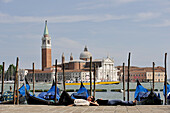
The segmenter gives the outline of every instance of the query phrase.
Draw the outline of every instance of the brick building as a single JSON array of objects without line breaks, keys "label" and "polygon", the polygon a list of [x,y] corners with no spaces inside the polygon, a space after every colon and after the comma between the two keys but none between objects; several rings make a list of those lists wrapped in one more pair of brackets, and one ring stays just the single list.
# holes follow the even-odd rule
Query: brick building
[{"label": "brick building", "polygon": [[[140,82],[148,82],[152,81],[153,75],[153,68],[151,67],[139,67],[131,66],[130,69],[130,82],[136,82],[137,78]],[[155,80],[153,81],[158,82],[164,82],[165,72],[165,68],[158,66],[159,67],[155,67],[155,78],[154,76]],[[123,67],[121,66],[117,66],[118,70],[119,70],[118,74],[118,78],[121,82],[122,81],[123,71]],[[125,81],[127,81],[128,73],[128,68],[129,67],[125,66]]]}]

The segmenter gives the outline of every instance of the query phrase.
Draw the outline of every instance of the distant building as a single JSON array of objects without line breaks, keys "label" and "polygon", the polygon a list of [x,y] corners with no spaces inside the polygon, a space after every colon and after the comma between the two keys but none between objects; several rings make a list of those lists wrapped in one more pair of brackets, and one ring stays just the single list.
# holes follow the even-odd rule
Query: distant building
[{"label": "distant building", "polygon": [[[53,70],[48,70],[44,71],[40,70],[35,70],[35,82],[52,82],[54,77],[54,73],[55,74]],[[28,72],[27,76],[26,76],[28,81],[31,82],[33,82],[33,71],[32,70],[28,70]]]},{"label": "distant building", "polygon": [[[62,57],[62,63],[58,63],[57,68],[57,72],[58,77],[57,77],[59,82],[62,82],[63,78],[63,70],[62,72],[63,65],[62,65],[64,62],[65,75],[66,81],[84,81],[89,80],[90,72],[89,73],[90,67],[90,57],[93,55],[88,51],[87,46],[85,46],[84,51],[80,53],[79,59],[75,61],[71,53],[69,61],[65,61],[65,57],[63,52]],[[49,37],[49,35],[47,25],[47,21],[45,22],[45,26],[44,33],[42,39],[42,47],[41,45],[42,51],[42,70],[35,70],[35,76],[36,82],[52,82],[55,72],[55,66],[51,66],[51,37]],[[108,57],[107,58],[92,60],[92,79],[94,78],[94,74],[93,76],[94,70],[94,62],[96,65],[96,79],[101,80],[117,80],[117,74],[118,70],[114,67],[114,60]],[[30,69],[28,69],[27,79],[32,82],[32,75],[33,71]]]},{"label": "distant building", "polygon": [[[131,68],[130,66],[130,82],[136,82],[137,78],[140,82],[149,82],[153,80],[153,71],[152,67],[136,67],[132,66]],[[153,81],[158,82],[164,82],[165,72],[165,68],[158,66],[159,67],[155,67],[155,75],[154,79],[156,79]],[[121,66],[117,66],[118,70],[121,70],[118,73],[119,80],[122,81],[123,73],[123,67]],[[125,66],[125,81],[127,81],[128,75],[128,68],[129,67]]]},{"label": "distant building", "polygon": [[100,80],[113,80],[117,81],[117,72],[118,72],[117,68],[114,67],[114,63],[113,59],[112,59],[109,57],[106,58],[95,60],[92,62],[98,64],[97,67],[97,78]]}]

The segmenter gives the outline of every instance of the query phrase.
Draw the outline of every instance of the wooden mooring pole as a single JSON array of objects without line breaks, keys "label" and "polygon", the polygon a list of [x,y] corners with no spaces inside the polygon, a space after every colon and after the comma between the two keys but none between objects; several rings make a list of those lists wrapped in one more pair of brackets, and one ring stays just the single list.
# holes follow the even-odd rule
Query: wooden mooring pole
[{"label": "wooden mooring pole", "polygon": [[3,95],[4,91],[4,82],[5,70],[5,62],[3,62],[3,66],[2,75],[2,82],[1,91],[1,95]]},{"label": "wooden mooring pole", "polygon": [[123,99],[125,102],[125,63],[123,63],[123,77],[122,75],[123,79],[122,77],[123,83]]},{"label": "wooden mooring pole", "polygon": [[[14,88],[14,95],[13,99],[14,101],[14,106],[16,101],[17,104],[19,104],[19,89],[18,85],[19,87],[18,76],[18,66],[19,58],[17,56],[16,67],[15,77]],[[16,98],[16,97],[17,97],[18,98]],[[17,99],[17,102],[16,100]]]},{"label": "wooden mooring pole", "polygon": [[153,92],[154,90],[154,82],[155,72],[155,68],[154,70],[155,66],[155,63],[153,61],[153,80],[152,78],[153,82]]},{"label": "wooden mooring pole", "polygon": [[[16,69],[15,71],[15,76],[14,87],[14,91],[13,89],[14,94],[13,98],[14,102],[14,106],[16,102],[16,79],[17,81],[16,76]],[[16,67],[18,65],[16,61]]]},{"label": "wooden mooring pole", "polygon": [[165,53],[165,63],[164,61],[165,67],[165,106],[167,103],[167,69],[166,65],[167,57],[167,53]]},{"label": "wooden mooring pole", "polygon": [[92,57],[90,57],[90,96],[92,96],[92,73],[91,75],[92,69]]},{"label": "wooden mooring pole", "polygon": [[95,87],[96,83],[95,84],[96,80],[96,62],[94,65],[94,82],[93,86],[94,86],[93,91],[93,95],[94,99],[95,97],[96,87],[95,89],[96,85]]},{"label": "wooden mooring pole", "polygon": [[63,61],[63,67],[62,65],[63,69],[63,87],[64,91],[66,91],[65,84],[65,65]]},{"label": "wooden mooring pole", "polygon": [[34,62],[33,64],[33,77],[32,75],[33,81],[33,95],[35,95],[35,71]]},{"label": "wooden mooring pole", "polygon": [[129,101],[129,83],[130,79],[129,81],[130,75],[130,57],[131,53],[129,51],[128,62],[128,76],[127,89],[128,89],[127,96],[127,101]]},{"label": "wooden mooring pole", "polygon": [[16,71],[17,83],[17,106],[19,103],[19,81],[18,68],[19,58],[17,56],[17,62]]},{"label": "wooden mooring pole", "polygon": [[57,58],[55,61],[55,99],[54,100],[56,104],[57,102],[57,97],[56,99],[57,93]]}]

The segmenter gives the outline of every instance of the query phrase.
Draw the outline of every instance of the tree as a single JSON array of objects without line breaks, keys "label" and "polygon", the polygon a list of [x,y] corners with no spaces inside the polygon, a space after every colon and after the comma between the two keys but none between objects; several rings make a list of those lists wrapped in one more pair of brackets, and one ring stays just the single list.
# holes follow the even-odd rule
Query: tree
[{"label": "tree", "polygon": [[11,66],[10,64],[6,73],[6,79],[9,80],[14,80],[14,77],[16,68],[12,63]]},{"label": "tree", "polygon": [[0,75],[2,73],[3,67],[4,66],[0,65]]}]

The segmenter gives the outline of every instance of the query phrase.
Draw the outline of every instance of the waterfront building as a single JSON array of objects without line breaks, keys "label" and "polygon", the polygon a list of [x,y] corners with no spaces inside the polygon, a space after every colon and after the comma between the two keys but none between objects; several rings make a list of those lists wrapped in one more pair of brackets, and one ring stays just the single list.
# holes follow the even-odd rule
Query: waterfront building
[{"label": "waterfront building", "polygon": [[[153,80],[153,71],[152,67],[139,67],[131,66],[130,69],[130,82],[136,82],[137,78],[140,82],[152,82]],[[157,82],[164,82],[165,74],[165,68],[158,66],[159,67],[155,67],[155,72],[154,81]],[[117,67],[120,71],[118,73],[119,80],[122,81],[123,73],[123,67],[121,66],[117,66]],[[127,81],[128,75],[128,68],[129,67],[125,66],[125,81]]]},{"label": "waterfront building", "polygon": [[[53,80],[53,76],[54,78],[55,72],[52,70],[48,70],[44,71],[40,70],[35,70],[35,82],[52,82]],[[28,70],[28,72],[27,76],[26,76],[28,81],[31,82],[33,82],[33,71],[32,70]]]},{"label": "waterfront building", "polygon": [[109,57],[106,58],[94,60],[94,63],[98,64],[97,67],[97,78],[100,80],[112,80],[117,81],[117,72],[118,72],[117,68],[114,67],[114,60]]},{"label": "waterfront building", "polygon": [[[83,80],[81,81],[87,80],[88,77],[89,79],[90,62],[90,56],[92,56],[92,54],[87,50],[87,46],[85,46],[84,51],[85,52],[80,53],[80,59],[76,60],[73,60],[73,58],[72,53],[70,57],[70,61],[65,61],[65,57],[63,53],[62,56],[62,62],[64,62],[65,66],[65,71],[67,71],[69,73],[78,73],[78,72],[80,73],[76,75],[78,76],[71,76],[71,74],[65,74],[65,76],[69,76],[70,80]],[[96,64],[96,79],[99,80],[112,80],[117,81],[117,72],[118,72],[117,68],[114,67],[114,60],[109,57],[101,59],[96,59],[92,60],[92,74],[94,71],[94,64]],[[62,64],[59,64],[60,67],[62,67]],[[60,75],[64,74],[61,71]],[[84,75],[86,76],[82,76],[82,72]],[[93,78],[93,73],[92,75],[92,80]]]},{"label": "waterfront building", "polygon": [[[64,63],[65,75],[66,81],[88,81],[90,77],[90,71],[89,73],[90,67],[90,57],[93,55],[88,51],[87,46],[85,46],[84,51],[80,53],[79,59],[74,59],[72,53],[71,53],[69,61],[65,61],[65,56],[63,52],[62,57],[62,62],[60,63],[58,63],[57,68],[58,81],[61,82],[63,81],[63,70],[62,72],[63,67],[63,63]],[[49,35],[47,25],[47,20],[45,23],[44,33],[42,39],[42,47],[41,45],[42,53],[42,70],[35,70],[35,78],[36,82],[52,82],[53,79],[55,74],[55,65],[51,66],[51,37],[49,37]],[[118,71],[114,66],[114,60],[109,57],[106,58],[93,60],[92,61],[92,79],[94,78],[94,74],[93,76],[94,70],[94,62],[96,65],[96,79],[99,80],[113,80],[117,81],[117,71]],[[28,72],[27,77],[28,81],[32,82],[33,71],[30,69],[28,69]]]}]

